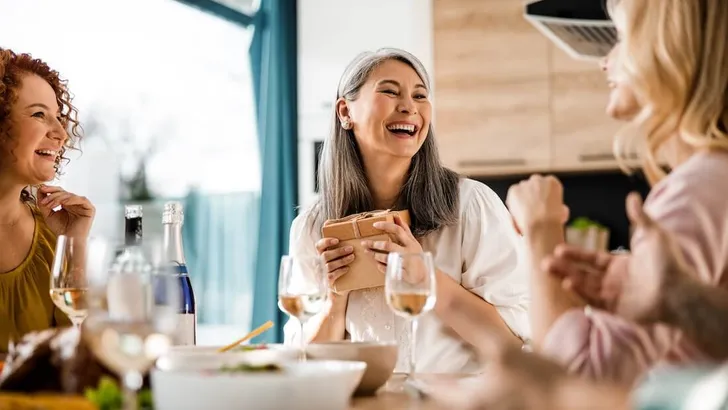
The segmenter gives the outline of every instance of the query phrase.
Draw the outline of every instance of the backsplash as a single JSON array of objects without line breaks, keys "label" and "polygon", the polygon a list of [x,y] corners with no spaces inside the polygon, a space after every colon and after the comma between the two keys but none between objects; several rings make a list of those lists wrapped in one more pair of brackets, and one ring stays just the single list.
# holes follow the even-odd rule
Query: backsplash
[{"label": "backsplash", "polygon": [[[628,176],[618,170],[608,172],[571,174],[555,174],[564,184],[564,201],[570,209],[570,220],[582,216],[595,220],[610,229],[609,249],[615,249],[621,246],[629,249],[629,224],[625,209],[625,199],[629,192],[634,191],[640,192],[644,198],[649,191],[649,185],[641,174]],[[505,201],[508,190],[511,185],[529,177],[528,175],[516,176],[472,177],[485,183],[498,194],[501,199]]]}]

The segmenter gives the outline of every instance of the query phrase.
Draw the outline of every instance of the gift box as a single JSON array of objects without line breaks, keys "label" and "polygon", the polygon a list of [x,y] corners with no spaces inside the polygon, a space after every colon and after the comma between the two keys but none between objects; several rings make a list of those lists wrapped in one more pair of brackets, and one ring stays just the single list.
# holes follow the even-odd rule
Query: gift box
[{"label": "gift box", "polygon": [[333,291],[340,292],[384,286],[384,275],[377,269],[377,263],[372,256],[365,254],[364,249],[361,244],[361,240],[380,241],[393,241],[387,232],[374,228],[373,224],[377,222],[385,222],[394,223],[394,217],[398,214],[405,224],[410,225],[409,211],[379,210],[352,215],[339,219],[327,220],[322,227],[322,236],[326,238],[337,238],[340,242],[330,250],[352,245],[354,249],[355,260],[349,265],[349,271],[337,279],[333,285]]}]

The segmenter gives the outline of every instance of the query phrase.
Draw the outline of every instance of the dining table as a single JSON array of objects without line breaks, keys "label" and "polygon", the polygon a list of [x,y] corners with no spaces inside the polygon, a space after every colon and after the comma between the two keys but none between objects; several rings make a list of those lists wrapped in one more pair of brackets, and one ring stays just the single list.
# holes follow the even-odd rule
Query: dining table
[{"label": "dining table", "polygon": [[[395,373],[385,385],[377,391],[376,395],[366,396],[354,396],[348,409],[352,410],[408,409],[433,410],[449,409],[452,407],[438,402],[413,387],[407,381],[407,375],[403,374]],[[456,381],[475,377],[471,374],[416,374],[416,379],[426,384],[434,382]]]}]

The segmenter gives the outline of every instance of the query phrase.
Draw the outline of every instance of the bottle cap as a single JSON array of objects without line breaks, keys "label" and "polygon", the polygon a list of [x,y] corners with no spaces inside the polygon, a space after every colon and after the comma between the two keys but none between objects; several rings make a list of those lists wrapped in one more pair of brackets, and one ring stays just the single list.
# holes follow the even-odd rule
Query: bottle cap
[{"label": "bottle cap", "polygon": [[180,202],[173,201],[165,203],[162,216],[162,223],[165,224],[179,223],[183,223],[184,219],[183,205]]},{"label": "bottle cap", "polygon": [[142,206],[140,205],[126,205],[125,208],[125,218],[141,218],[143,215],[142,210]]}]

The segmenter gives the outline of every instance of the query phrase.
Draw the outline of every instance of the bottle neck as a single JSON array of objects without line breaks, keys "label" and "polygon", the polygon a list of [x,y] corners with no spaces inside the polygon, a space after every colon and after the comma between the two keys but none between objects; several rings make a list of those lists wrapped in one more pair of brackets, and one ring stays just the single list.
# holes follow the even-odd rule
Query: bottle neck
[{"label": "bottle neck", "polygon": [[182,225],[179,223],[165,223],[163,226],[163,243],[165,260],[179,264],[186,264],[184,253],[182,235]]},{"label": "bottle neck", "polygon": [[143,234],[142,223],[142,217],[130,217],[125,219],[125,246],[137,246],[141,245],[142,241]]}]

